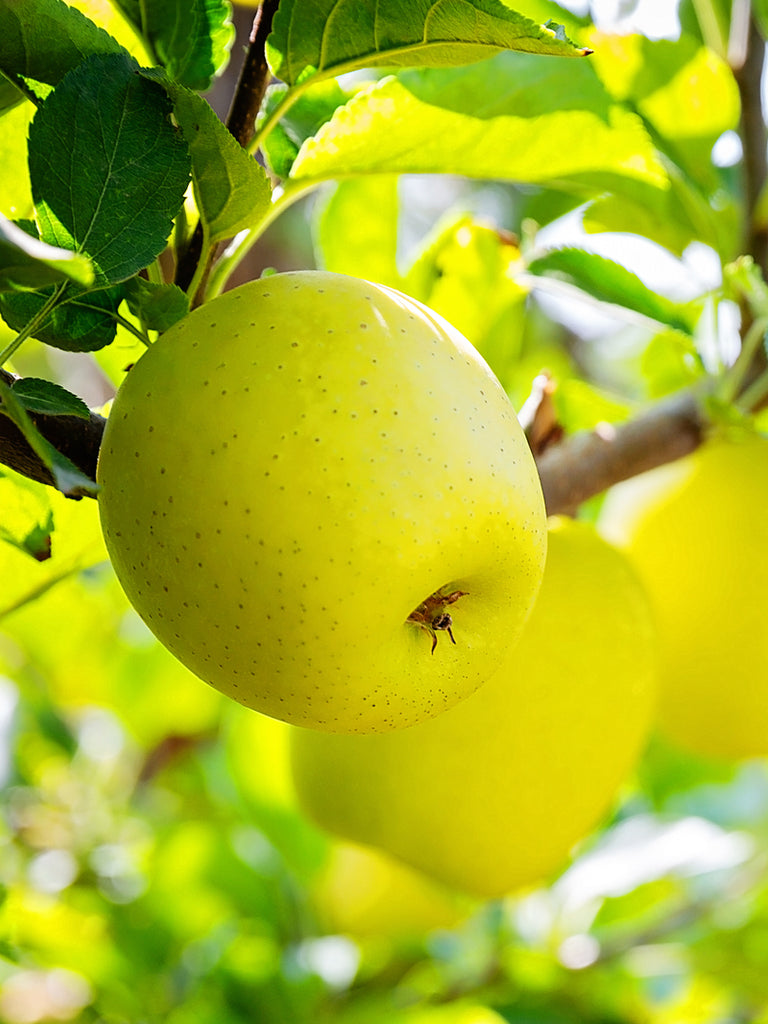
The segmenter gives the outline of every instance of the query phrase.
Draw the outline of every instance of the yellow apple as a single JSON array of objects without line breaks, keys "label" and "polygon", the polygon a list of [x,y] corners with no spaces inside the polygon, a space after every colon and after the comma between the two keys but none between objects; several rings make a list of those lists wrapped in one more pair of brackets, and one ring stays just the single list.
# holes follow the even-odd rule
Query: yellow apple
[{"label": "yellow apple", "polygon": [[371,938],[396,940],[419,936],[435,930],[455,927],[470,913],[469,901],[459,899],[456,893],[380,851],[350,843],[339,842],[332,845],[326,862],[311,887],[311,901],[324,928],[329,931],[345,933],[361,939]]},{"label": "yellow apple", "polygon": [[768,570],[768,439],[755,435],[738,440],[712,440],[689,457],[639,476],[614,489],[605,501],[600,521],[600,532],[624,549],[642,579],[654,607],[660,637],[659,696],[659,727],[671,740],[705,756],[736,758],[768,754],[768,630],[766,626],[765,581]]},{"label": "yellow apple", "polygon": [[652,714],[654,690],[654,634],[646,598],[626,559],[587,525],[558,519],[551,522],[547,564],[540,594],[519,644],[508,652],[497,675],[471,697],[433,720],[396,733],[365,736],[335,736],[298,728],[292,731],[292,763],[298,797],[310,816],[333,834],[385,850],[435,878],[473,894],[493,898],[545,879],[564,864],[574,843],[584,838],[608,811],[643,746]]},{"label": "yellow apple", "polygon": [[384,997],[379,993],[376,998],[369,1000],[359,999],[344,1010],[339,1018],[341,1024],[504,1024],[508,1019],[486,1006],[473,1002],[461,1000],[440,1004],[421,1003],[414,1006],[403,1006],[402,1001],[394,997]]},{"label": "yellow apple", "polygon": [[162,642],[190,669],[232,698],[276,718],[329,731],[383,731],[409,726],[449,708],[486,681],[522,628],[540,584],[546,543],[543,501],[535,465],[509,400],[483,360],[459,333],[430,310],[390,288],[326,272],[295,272],[248,283],[209,302],[164,334],[127,374],[108,419],[98,466],[102,526],[110,557],[130,601]]}]

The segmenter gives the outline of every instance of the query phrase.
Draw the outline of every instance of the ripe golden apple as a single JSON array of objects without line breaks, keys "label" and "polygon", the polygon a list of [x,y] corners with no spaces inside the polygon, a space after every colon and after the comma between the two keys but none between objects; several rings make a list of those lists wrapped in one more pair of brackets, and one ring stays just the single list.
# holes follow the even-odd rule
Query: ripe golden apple
[{"label": "ripe golden apple", "polygon": [[509,650],[497,675],[468,699],[436,718],[406,730],[385,735],[342,736],[295,729],[292,736],[293,773],[299,799],[311,817],[337,835],[384,850],[443,882],[479,896],[496,897],[545,879],[564,864],[573,845],[587,835],[609,809],[643,745],[652,715],[654,688],[654,634],[645,594],[624,557],[602,540],[590,526],[559,519],[551,522],[547,564],[540,594],[518,646]]},{"label": "ripe golden apple", "polygon": [[333,844],[326,862],[311,887],[310,898],[323,927],[330,931],[344,933],[360,939],[397,940],[418,937],[435,930],[456,927],[470,912],[472,903],[381,851],[351,843],[339,842]]},{"label": "ripe golden apple", "polygon": [[110,558],[131,602],[162,642],[190,669],[232,698],[276,718],[329,731],[386,731],[428,719],[470,694],[494,672],[503,650],[518,637],[540,583],[546,543],[543,501],[533,460],[509,400],[483,360],[458,332],[427,308],[389,288],[325,272],[296,272],[257,280],[218,297],[166,332],[129,371],[109,415],[98,466],[101,518]]},{"label": "ripe golden apple", "polygon": [[689,457],[639,476],[614,489],[606,500],[600,519],[600,531],[626,551],[651,597],[660,637],[659,696],[659,728],[674,742],[706,756],[733,758],[768,755],[768,634],[763,583],[768,572],[768,439],[754,435],[738,440],[712,440]]}]

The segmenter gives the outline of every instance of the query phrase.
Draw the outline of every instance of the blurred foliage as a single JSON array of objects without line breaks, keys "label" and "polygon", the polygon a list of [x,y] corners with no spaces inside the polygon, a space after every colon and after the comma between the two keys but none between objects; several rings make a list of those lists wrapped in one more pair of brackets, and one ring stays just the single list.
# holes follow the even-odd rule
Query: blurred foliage
[{"label": "blurred foliage", "polygon": [[[654,736],[610,821],[574,851],[571,863],[547,885],[488,904],[470,902],[376,853],[337,842],[311,826],[294,803],[287,761],[287,727],[233,705],[190,675],[156,643],[126,602],[105,559],[94,502],[73,502],[3,471],[0,482],[0,1022],[11,1024],[74,1020],[89,1024],[726,1024],[768,1024],[768,771],[764,761],[730,764],[700,760]],[[362,136],[351,171],[334,148],[301,148],[348,96],[334,81],[314,86],[271,138],[267,155],[278,172],[327,180],[314,202],[296,206],[266,233],[237,272],[242,276],[306,264],[312,243],[316,264],[400,287],[453,321],[483,353],[518,406],[542,370],[551,374],[558,421],[568,432],[624,419],[642,403],[700,381],[729,364],[735,303],[721,288],[723,266],[736,257],[750,221],[733,160],[712,157],[738,126],[738,88],[726,59],[731,4],[712,0],[680,3],[683,37],[660,40],[606,33],[549,0],[522,0],[512,6],[532,18],[563,22],[570,37],[597,50],[592,64],[579,70],[584,110],[572,111],[577,153],[562,130],[569,64],[532,64],[550,84],[521,84],[518,104],[550,101],[520,138],[546,137],[537,157],[508,134],[485,137],[486,181],[438,175],[442,165],[465,174],[478,157],[454,69],[438,80],[451,93],[419,167],[402,161],[430,124],[411,121],[386,134],[383,162]],[[142,347],[121,328],[115,345],[80,363],[32,344],[16,357],[15,369],[59,377],[100,406]],[[30,216],[33,199],[22,167],[33,103],[25,98],[2,115],[0,211],[17,218]],[[126,16],[133,3],[77,2],[143,61],[142,45]],[[406,73],[385,87],[417,109],[434,77]],[[570,264],[550,254],[573,244],[634,272],[635,281],[593,261]],[[626,133],[601,169],[596,133],[613,118]],[[638,175],[620,180],[619,167],[636,137],[643,144]],[[503,58],[471,88],[504,87]],[[636,261],[630,241],[640,236],[652,247]],[[503,132],[521,129],[509,103]],[[241,9],[237,26],[247,29],[253,12]],[[385,117],[372,102],[366,118]]]}]

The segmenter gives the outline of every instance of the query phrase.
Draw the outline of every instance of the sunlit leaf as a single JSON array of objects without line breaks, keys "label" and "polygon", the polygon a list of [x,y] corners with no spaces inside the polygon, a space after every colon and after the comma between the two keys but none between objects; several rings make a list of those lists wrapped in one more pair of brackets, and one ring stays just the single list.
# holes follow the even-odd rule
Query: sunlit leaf
[{"label": "sunlit leaf", "polygon": [[587,194],[598,187],[609,190],[619,176],[627,188],[636,182],[663,191],[668,187],[666,174],[638,117],[613,104],[587,62],[562,62],[520,54],[505,54],[466,68],[405,71],[356,95],[302,148],[292,168],[290,182],[303,187],[334,177],[375,172],[420,173],[451,173],[480,178],[547,184]]},{"label": "sunlit leaf", "polygon": [[388,175],[379,175],[346,180],[339,183],[320,209],[316,222],[315,235],[320,263],[325,269],[339,273],[344,273],[395,287],[403,287],[396,260],[399,201],[397,177]]},{"label": "sunlit leaf", "polygon": [[93,267],[87,257],[68,250],[56,248],[41,241],[22,227],[7,220],[0,213],[0,291],[22,288],[43,288],[53,283],[70,280],[80,285],[89,285],[94,279]]},{"label": "sunlit leaf", "polygon": [[311,0],[283,0],[274,19],[272,33],[268,39],[267,54],[274,75],[291,86],[311,76],[338,74],[359,67],[417,65],[448,66],[470,63],[495,54],[502,48],[545,54],[582,56],[585,51],[571,43],[561,31],[536,24],[497,0],[467,0],[461,4],[429,0]]},{"label": "sunlit leaf", "polygon": [[564,248],[551,251],[529,263],[528,270],[534,275],[553,278],[579,288],[600,301],[624,307],[643,316],[687,333],[692,333],[696,318],[693,311],[662,296],[648,288],[636,275],[617,262],[581,249]]}]

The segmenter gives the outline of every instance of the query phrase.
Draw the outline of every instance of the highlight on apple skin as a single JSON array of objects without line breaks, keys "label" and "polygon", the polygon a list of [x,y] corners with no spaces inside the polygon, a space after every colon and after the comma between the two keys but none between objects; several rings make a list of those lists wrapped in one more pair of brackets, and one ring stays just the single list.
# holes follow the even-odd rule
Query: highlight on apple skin
[{"label": "highlight on apple skin", "polygon": [[387,287],[326,272],[294,272],[250,282],[207,303],[165,333],[128,373],[110,412],[99,461],[100,509],[104,535],[114,568],[131,602],[160,640],[192,671],[236,701],[286,721],[336,733],[398,730],[435,716],[465,698],[492,676],[505,650],[516,643],[540,584],[546,545],[545,512],[536,468],[513,408],[485,361],[455,329],[426,307]]}]

